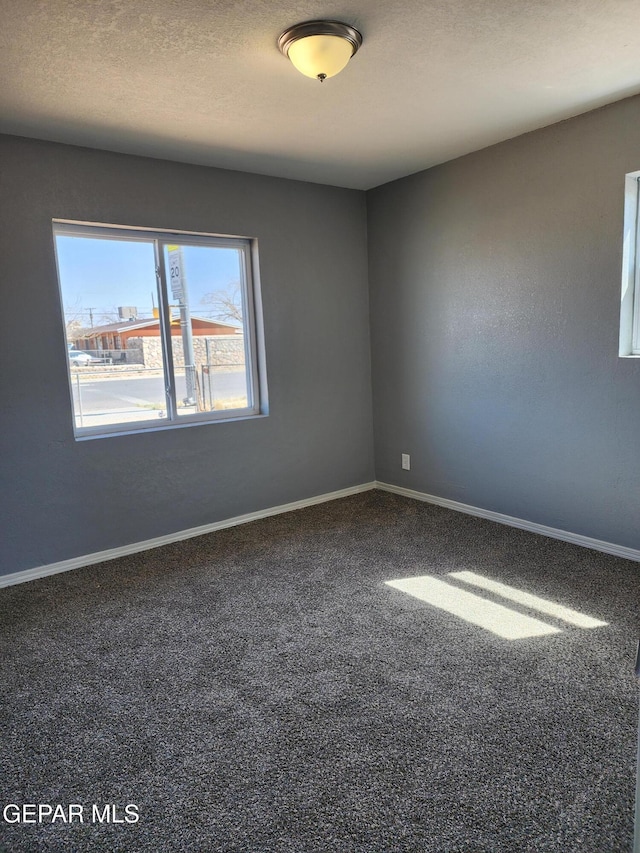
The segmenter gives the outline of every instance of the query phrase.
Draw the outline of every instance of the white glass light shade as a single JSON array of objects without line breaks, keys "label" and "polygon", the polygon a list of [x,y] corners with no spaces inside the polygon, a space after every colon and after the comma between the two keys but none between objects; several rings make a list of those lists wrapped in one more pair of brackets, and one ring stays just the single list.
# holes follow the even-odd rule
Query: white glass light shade
[{"label": "white glass light shade", "polygon": [[331,35],[312,35],[298,39],[291,44],[288,50],[288,57],[296,68],[303,74],[309,77],[322,79],[332,77],[339,73],[346,66],[354,52],[353,45],[342,37]]}]

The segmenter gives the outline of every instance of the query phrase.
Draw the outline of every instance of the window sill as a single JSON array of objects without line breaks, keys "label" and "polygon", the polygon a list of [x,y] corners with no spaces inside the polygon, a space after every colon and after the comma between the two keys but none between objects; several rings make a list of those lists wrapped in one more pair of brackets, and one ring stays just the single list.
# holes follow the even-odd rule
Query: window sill
[{"label": "window sill", "polygon": [[230,417],[202,420],[193,420],[181,422],[172,422],[164,424],[157,424],[153,422],[138,423],[127,429],[116,428],[110,431],[97,429],[96,431],[75,433],[74,437],[76,441],[81,441],[110,438],[133,435],[175,430],[190,427],[198,427],[260,419],[268,418],[268,412],[261,413],[240,414]]}]

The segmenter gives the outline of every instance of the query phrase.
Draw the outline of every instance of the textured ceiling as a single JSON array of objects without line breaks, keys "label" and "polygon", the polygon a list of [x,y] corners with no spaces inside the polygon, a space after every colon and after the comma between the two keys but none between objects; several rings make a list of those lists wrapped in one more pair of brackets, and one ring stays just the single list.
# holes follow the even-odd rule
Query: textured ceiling
[{"label": "textured ceiling", "polygon": [[[640,3],[636,0],[425,0],[189,0],[0,0],[0,131],[89,146],[357,188],[368,188],[640,91]],[[365,37],[362,48],[342,74],[322,84],[301,76],[276,49],[278,33],[296,22],[319,17],[339,19],[357,27]]]}]

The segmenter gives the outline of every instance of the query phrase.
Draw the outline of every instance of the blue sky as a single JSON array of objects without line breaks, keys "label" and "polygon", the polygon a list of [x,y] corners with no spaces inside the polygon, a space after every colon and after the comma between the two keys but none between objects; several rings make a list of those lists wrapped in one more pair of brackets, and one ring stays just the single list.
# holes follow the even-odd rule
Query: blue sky
[{"label": "blue sky", "polygon": [[[86,326],[90,325],[90,308],[95,326],[109,321],[112,314],[117,319],[117,306],[135,306],[141,316],[151,316],[153,303],[158,304],[153,243],[69,236],[56,236],[56,244],[63,303],[67,321],[76,317]],[[216,318],[211,305],[201,300],[209,293],[222,290],[231,291],[240,277],[240,252],[235,249],[205,246],[183,246],[183,258],[189,296],[191,314]]]}]

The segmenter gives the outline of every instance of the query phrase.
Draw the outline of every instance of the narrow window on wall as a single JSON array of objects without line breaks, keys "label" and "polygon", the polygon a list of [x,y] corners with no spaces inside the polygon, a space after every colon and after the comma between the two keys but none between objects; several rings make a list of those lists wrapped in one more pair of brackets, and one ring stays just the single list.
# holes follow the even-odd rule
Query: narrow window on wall
[{"label": "narrow window on wall", "polygon": [[255,241],[243,238],[160,232],[55,221],[53,227],[66,342],[73,424],[77,438],[255,416],[264,412],[266,389],[259,379],[263,374],[259,295]]},{"label": "narrow window on wall", "polygon": [[620,323],[619,355],[623,357],[640,357],[640,184],[640,171],[630,173],[625,176],[625,191],[621,305]]}]

